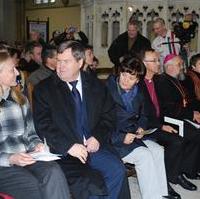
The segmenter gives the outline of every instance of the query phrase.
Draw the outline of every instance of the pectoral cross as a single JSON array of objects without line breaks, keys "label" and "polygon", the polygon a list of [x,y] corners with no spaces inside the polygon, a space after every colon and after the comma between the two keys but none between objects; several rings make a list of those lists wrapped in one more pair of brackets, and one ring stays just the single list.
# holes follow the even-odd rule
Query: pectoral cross
[{"label": "pectoral cross", "polygon": [[184,97],[183,102],[183,107],[185,108],[187,105],[187,101]]}]

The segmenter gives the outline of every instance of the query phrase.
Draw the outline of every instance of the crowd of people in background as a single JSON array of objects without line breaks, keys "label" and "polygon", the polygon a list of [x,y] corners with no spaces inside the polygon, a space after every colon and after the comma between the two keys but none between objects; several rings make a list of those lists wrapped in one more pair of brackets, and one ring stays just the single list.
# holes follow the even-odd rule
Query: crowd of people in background
[{"label": "crowd of people in background", "polygon": [[[104,81],[100,80],[96,71],[99,61],[96,57],[85,33],[75,27],[71,26],[62,32],[54,31],[51,39],[47,44],[36,30],[31,32],[29,40],[22,49],[10,46],[5,42],[0,42],[0,199],[2,192],[4,198],[26,199],[28,194],[29,199],[68,199],[72,198],[91,199],[131,199],[125,164],[129,163],[135,167],[142,199],[181,199],[181,195],[174,190],[171,184],[178,184],[186,190],[197,191],[197,186],[189,180],[193,179],[200,180],[200,53],[193,55],[190,59],[189,67],[184,67],[185,59],[182,55],[182,49],[187,48],[187,44],[182,45],[180,40],[172,30],[167,29],[165,22],[162,18],[157,18],[153,23],[153,30],[156,36],[152,42],[140,33],[138,21],[131,17],[128,22],[126,31],[118,36],[111,44],[108,50],[108,56],[113,64],[114,72]],[[47,162],[37,161],[30,154],[47,151],[44,142],[48,144],[50,152],[61,155],[61,160]],[[183,123],[183,136],[177,124],[165,122],[165,116]]]}]

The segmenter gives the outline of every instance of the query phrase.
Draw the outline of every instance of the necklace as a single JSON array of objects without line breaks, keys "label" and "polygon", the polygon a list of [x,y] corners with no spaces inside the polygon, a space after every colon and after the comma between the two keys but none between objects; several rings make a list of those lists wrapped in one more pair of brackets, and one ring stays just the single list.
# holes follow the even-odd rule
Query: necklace
[{"label": "necklace", "polygon": [[180,83],[178,80],[176,82],[170,79],[169,79],[179,91],[183,99],[182,98],[183,107],[185,108],[186,107],[188,103],[187,98],[185,92]]}]

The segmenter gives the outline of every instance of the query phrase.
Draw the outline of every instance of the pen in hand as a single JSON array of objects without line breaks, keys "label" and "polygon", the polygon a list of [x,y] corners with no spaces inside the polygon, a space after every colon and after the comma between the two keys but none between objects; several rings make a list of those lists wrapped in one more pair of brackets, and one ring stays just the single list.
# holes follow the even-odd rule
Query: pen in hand
[{"label": "pen in hand", "polygon": [[46,138],[44,138],[44,147],[45,145],[44,151],[46,152],[50,152],[49,147],[47,144]]}]

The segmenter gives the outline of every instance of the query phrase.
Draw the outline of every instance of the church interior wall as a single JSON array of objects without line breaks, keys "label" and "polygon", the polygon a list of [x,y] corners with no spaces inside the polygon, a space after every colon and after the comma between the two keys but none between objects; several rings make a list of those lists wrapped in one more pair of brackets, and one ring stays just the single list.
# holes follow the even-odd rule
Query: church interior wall
[{"label": "church interior wall", "polygon": [[[185,14],[193,12],[197,23],[200,24],[200,18],[199,14],[200,8],[200,0],[80,0],[56,0],[55,4],[51,6],[33,6],[33,0],[0,0],[0,37],[9,40],[15,40],[19,39],[24,40],[26,35],[26,27],[22,27],[26,25],[26,17],[30,20],[46,20],[49,16],[49,39],[54,30],[58,30],[62,31],[67,27],[65,26],[73,25],[78,27],[85,32],[89,39],[90,43],[94,48],[95,55],[99,58],[101,67],[111,67],[112,65],[107,56],[107,51],[114,38],[119,34],[126,31],[128,18],[132,15],[141,22],[141,33],[146,36],[151,40],[155,37],[152,32],[152,20],[156,17],[161,17],[165,19],[167,27],[171,28],[172,21],[182,21]],[[195,38],[191,42],[191,53],[200,52],[200,28],[198,27]],[[17,25],[15,15],[18,15],[16,11],[17,7],[16,5],[10,6],[11,2],[24,2],[24,15],[22,15],[19,23]],[[5,24],[6,13],[10,13],[12,17],[7,20]],[[20,9],[23,10],[23,5]]]},{"label": "church interior wall", "polygon": [[80,6],[77,6],[73,7],[68,7],[52,8],[36,9],[32,10],[28,10],[25,12],[26,18],[27,16],[29,20],[37,20],[46,21],[48,16],[49,18],[49,38],[51,38],[52,32],[55,30],[64,31],[64,29],[68,26],[73,25],[79,28],[80,26]]}]

